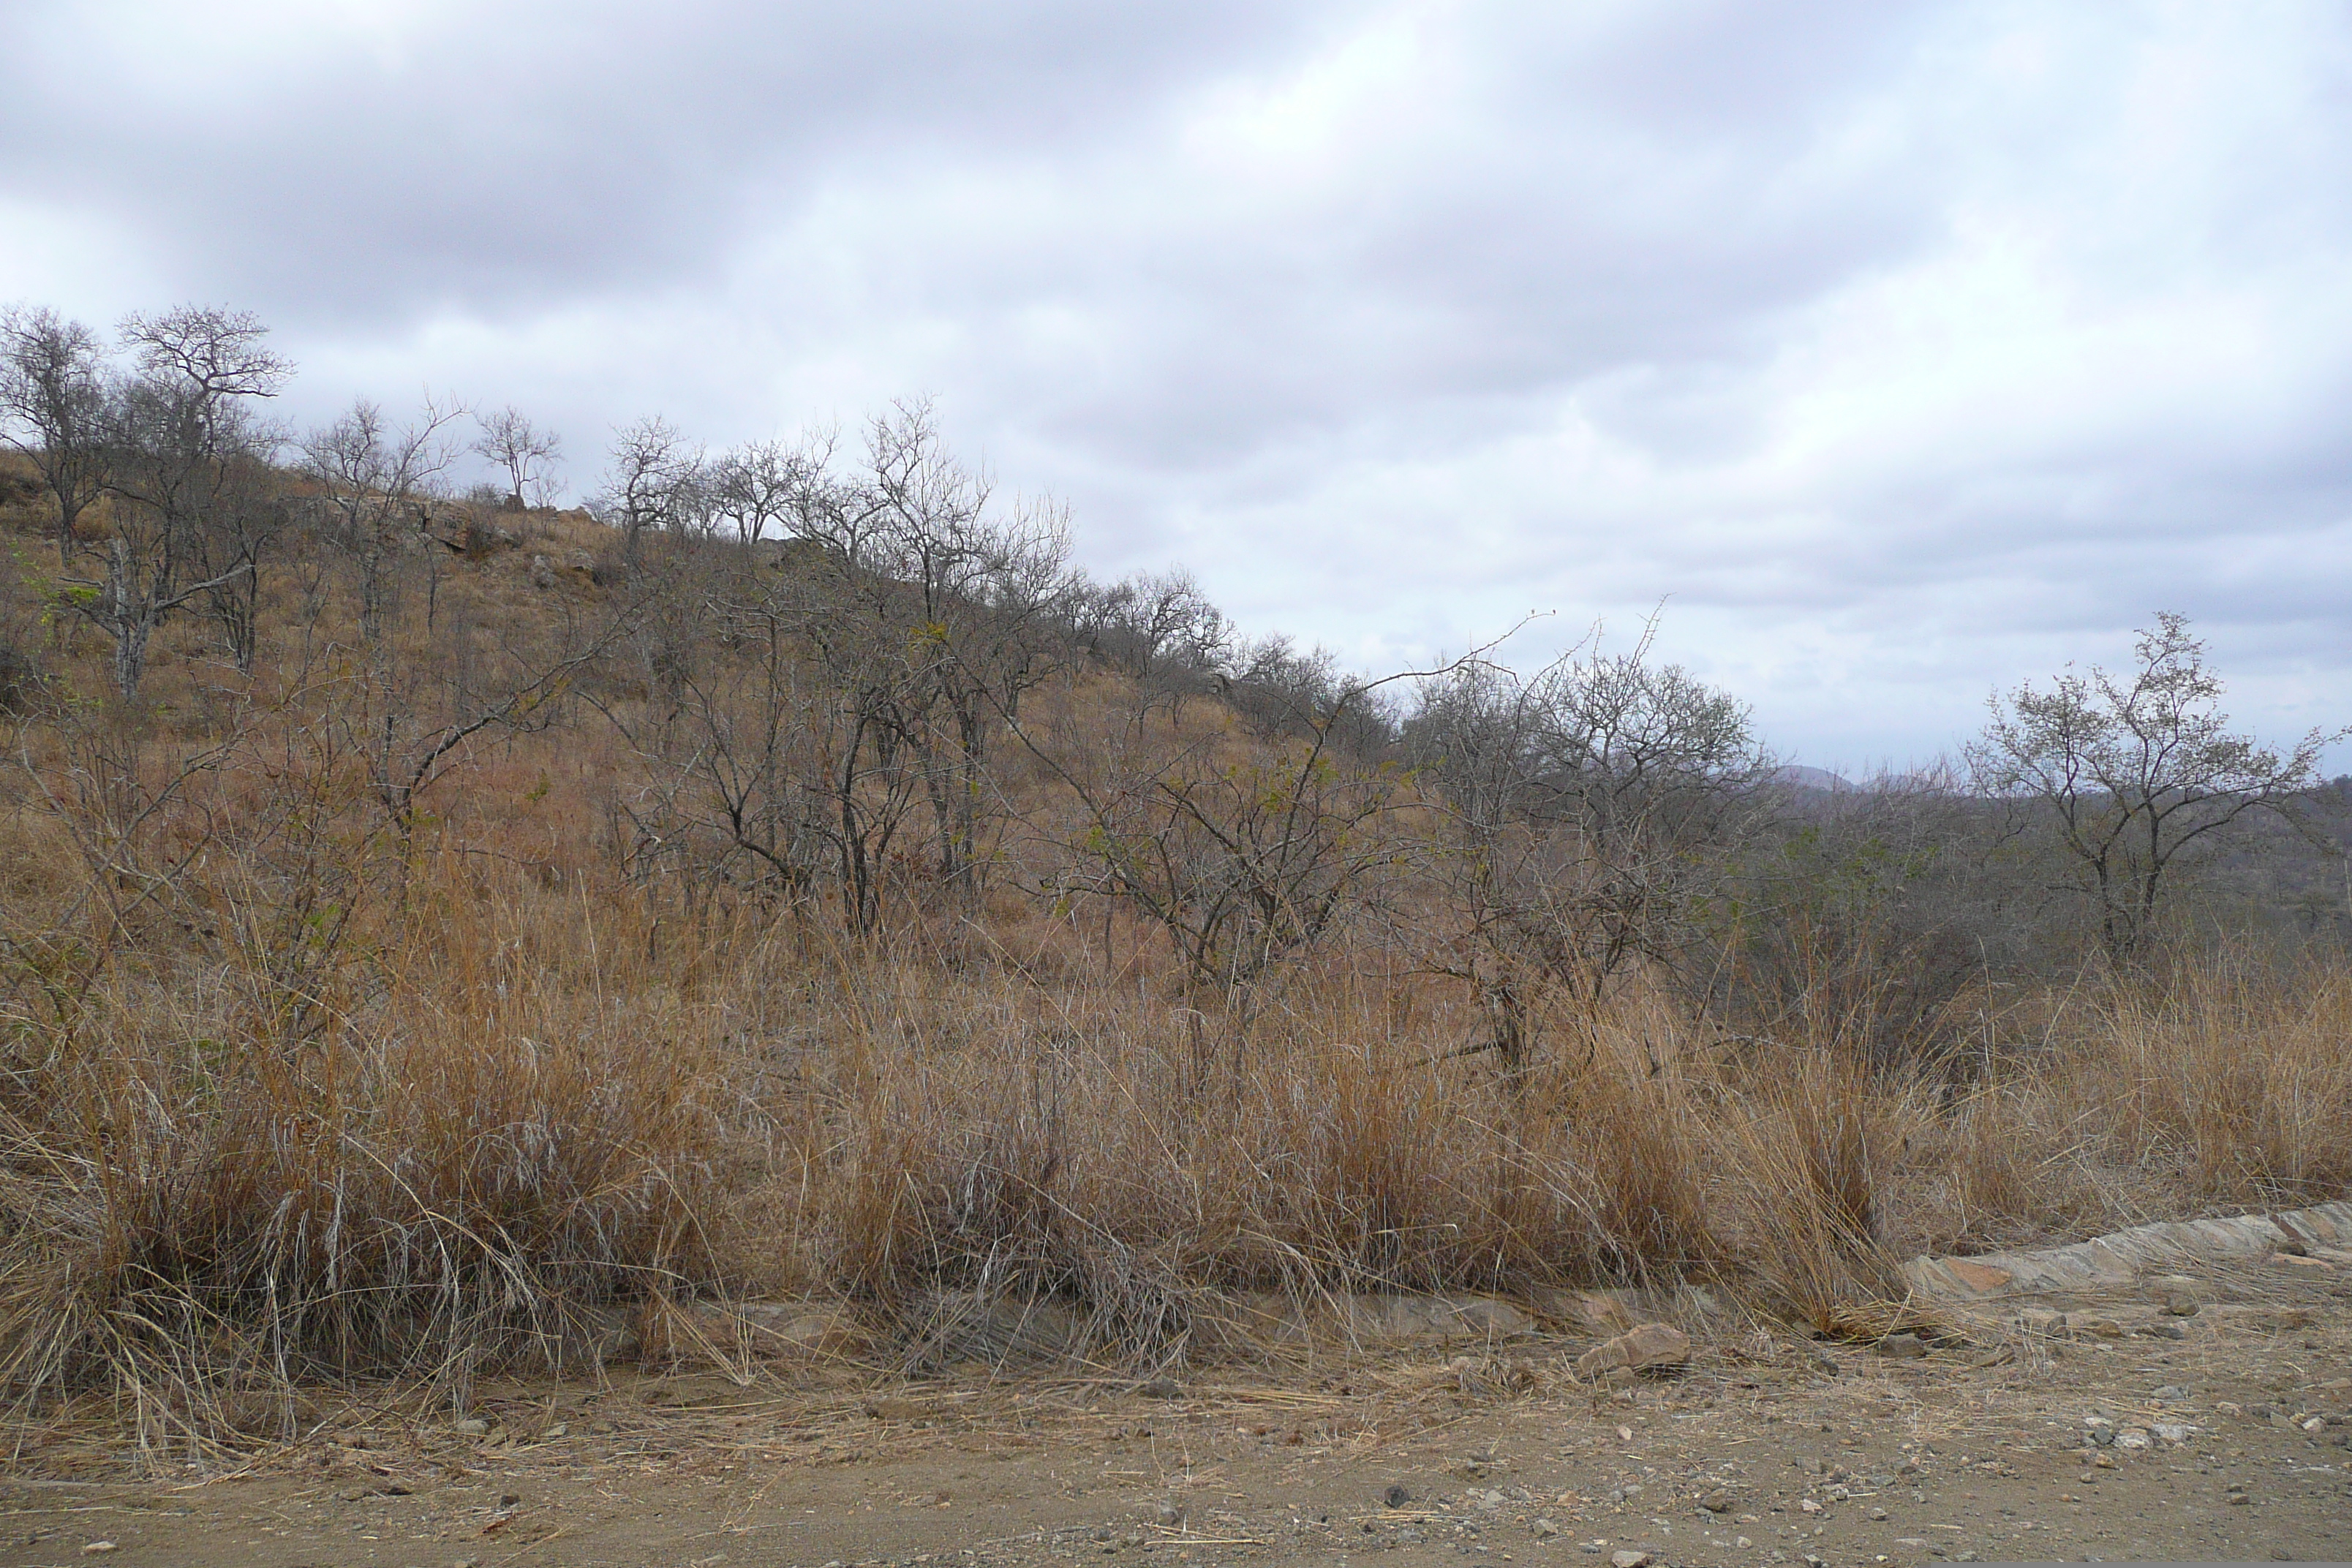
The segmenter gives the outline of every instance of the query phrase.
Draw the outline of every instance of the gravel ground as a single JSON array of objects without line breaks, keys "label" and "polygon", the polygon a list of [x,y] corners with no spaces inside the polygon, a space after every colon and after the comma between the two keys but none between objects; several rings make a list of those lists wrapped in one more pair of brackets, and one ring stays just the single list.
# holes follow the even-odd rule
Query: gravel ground
[{"label": "gravel ground", "polygon": [[30,1447],[0,1489],[0,1564],[504,1565],[1005,1564],[1057,1561],[1214,1563],[1843,1564],[2072,1559],[2352,1560],[2352,1268],[2293,1259],[2200,1282],[2195,1311],[2182,1317],[2140,1298],[2047,1303],[2031,1329],[2006,1304],[2000,1331],[1904,1357],[1755,1332],[1706,1338],[1683,1373],[1593,1391],[1566,1384],[1558,1369],[1584,1342],[1523,1340],[1477,1350],[1422,1348],[1140,1390],[1112,1382],[944,1380],[878,1390],[845,1372],[771,1366],[745,1386],[715,1374],[631,1375],[599,1386],[485,1387],[465,1429],[450,1418],[336,1414],[330,1432],[215,1474],[173,1467],[139,1477],[120,1442],[83,1424]]}]

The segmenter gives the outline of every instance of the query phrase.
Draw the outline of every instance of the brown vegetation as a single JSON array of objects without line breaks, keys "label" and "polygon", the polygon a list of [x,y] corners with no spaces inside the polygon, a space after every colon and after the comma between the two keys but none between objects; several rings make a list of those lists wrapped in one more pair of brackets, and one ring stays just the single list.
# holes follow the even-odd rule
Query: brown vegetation
[{"label": "brown vegetation", "polygon": [[[1895,1289],[1890,1261],[2195,1210],[2339,1194],[2352,1179],[2352,971],[2246,936],[2113,969],[2088,916],[2052,905],[2017,839],[1949,789],[1911,784],[1829,804],[1778,795],[1733,704],[1620,660],[1561,667],[1541,702],[1458,666],[1412,711],[1278,643],[1242,650],[1181,579],[1098,591],[1067,570],[1053,517],[1000,521],[916,414],[881,422],[865,471],[796,467],[793,546],[693,527],[674,490],[618,532],[581,513],[474,510],[437,497],[343,539],[313,477],[277,476],[278,528],[229,638],[193,605],[159,617],[131,694],[108,630],[41,562],[59,526],[35,486],[15,479],[0,520],[8,787],[0,798],[0,1384],[21,1415],[79,1391],[107,1391],[159,1448],[285,1425],[302,1384],[391,1374],[462,1386],[488,1363],[593,1358],[610,1318],[692,1295],[835,1297],[910,1330],[950,1297],[1055,1298],[1085,1314],[1089,1354],[1132,1366],[1206,1354],[1223,1296],[1702,1279],[1814,1323]],[[1702,746],[1643,752],[1670,788],[1596,792],[1632,714],[1707,725]],[[1436,719],[1469,701],[1519,725],[1507,753]],[[99,498],[68,539],[105,540],[117,499]]]}]

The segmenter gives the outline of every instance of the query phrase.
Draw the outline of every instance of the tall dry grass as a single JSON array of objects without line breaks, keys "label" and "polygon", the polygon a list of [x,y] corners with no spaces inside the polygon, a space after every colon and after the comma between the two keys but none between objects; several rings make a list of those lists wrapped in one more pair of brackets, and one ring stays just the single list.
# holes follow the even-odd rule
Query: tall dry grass
[{"label": "tall dry grass", "polygon": [[[1087,1324],[1082,1352],[1133,1364],[1208,1353],[1231,1296],[1710,1280],[1817,1329],[1898,1293],[1901,1257],[2072,1237],[2158,1215],[2336,1194],[2352,1182],[2352,971],[2221,954],[2204,967],[2040,1000],[2034,1047],[1990,1048],[1969,1069],[1883,1048],[1888,1009],[1873,987],[1790,1014],[1790,1038],[1727,1038],[1664,988],[1633,976],[1596,1016],[1541,1017],[1526,1071],[1476,1049],[1470,1000],[1354,933],[1237,1008],[1188,992],[1163,940],[1128,919],[1056,918],[1009,889],[849,942],[818,912],[625,879],[603,837],[626,749],[596,727],[482,742],[410,837],[390,832],[330,728],[206,685],[192,659],[158,672],[172,715],[119,733],[73,716],[12,735],[19,759],[0,826],[0,1393],[22,1414],[68,1396],[117,1399],[151,1450],[184,1451],[289,1428],[304,1384],[379,1375],[415,1380],[457,1401],[486,1366],[591,1363],[614,1317],[721,1291],[834,1296],[915,1340],[943,1301],[1052,1301]],[[443,605],[480,610],[457,642],[487,659],[482,626],[534,603],[520,561],[496,558]],[[249,725],[236,749],[178,783],[173,768],[229,724]]]},{"label": "tall dry grass", "polygon": [[374,931],[341,1026],[294,1049],[258,1037],[234,975],[197,985],[126,970],[43,1055],[20,1016],[5,1113],[6,1288],[0,1297],[0,1378],[21,1404],[68,1388],[112,1389],[151,1447],[196,1446],[291,1420],[288,1388],[362,1374],[426,1379],[456,1397],[485,1365],[581,1363],[596,1324],[651,1302],[728,1291],[835,1296],[915,1338],[944,1300],[1053,1300],[1082,1316],[1087,1355],[1137,1364],[1212,1352],[1210,1329],[1235,1293],[1454,1290],[1707,1279],[1828,1332],[1853,1305],[1898,1298],[1901,1256],[2084,1234],[2154,1214],[2339,1191],[2347,1167],[2344,976],[2254,969],[2110,997],[2042,1058],[1966,1085],[1894,1074],[1833,1042],[1727,1046],[1654,994],[1628,993],[1586,1037],[1517,1076],[1444,1049],[1454,1001],[1405,977],[1307,975],[1246,1019],[1207,1017],[1162,986],[1101,973],[1078,955],[845,944],[825,930],[741,918],[682,929],[656,900],[550,885],[527,865],[446,854],[411,870],[399,931]]}]

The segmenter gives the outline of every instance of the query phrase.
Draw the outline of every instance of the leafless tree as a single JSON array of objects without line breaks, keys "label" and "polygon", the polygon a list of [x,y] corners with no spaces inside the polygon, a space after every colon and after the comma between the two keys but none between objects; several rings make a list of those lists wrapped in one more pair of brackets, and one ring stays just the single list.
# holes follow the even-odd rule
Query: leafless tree
[{"label": "leafless tree", "polygon": [[929,404],[902,404],[869,422],[863,468],[854,477],[804,483],[793,508],[792,532],[813,548],[812,566],[783,588],[798,596],[803,633],[839,678],[858,681],[875,702],[872,723],[887,728],[919,768],[932,815],[940,883],[960,897],[976,892],[983,861],[982,821],[993,808],[988,762],[992,739],[1052,668],[1078,577],[1069,567],[1066,517],[1052,505],[1031,505],[1002,517],[992,507],[990,487],[948,452]]},{"label": "leafless tree", "polygon": [[1769,768],[1754,744],[1745,708],[1677,668],[1652,663],[1648,631],[1635,648],[1620,656],[1579,649],[1527,681],[1495,665],[1473,661],[1425,687],[1406,731],[1407,755],[1426,771],[1452,829],[1435,861],[1457,922],[1431,948],[1433,967],[1467,981],[1491,1016],[1493,1045],[1514,1068],[1528,1056],[1532,992],[1555,987],[1590,1015],[1610,980],[1635,960],[1678,961],[1703,933],[1703,904],[1723,872],[1723,852],[1744,837]]},{"label": "leafless tree", "polygon": [[1077,596],[1074,618],[1076,638],[1089,655],[1130,677],[1155,700],[1137,707],[1139,719],[1164,700],[1172,721],[1181,721],[1182,700],[1195,691],[1209,689],[1234,659],[1234,630],[1187,571],[1177,571],[1135,574]]},{"label": "leafless tree", "polygon": [[556,432],[541,430],[518,408],[510,405],[494,414],[474,416],[481,433],[468,448],[505,474],[509,496],[517,506],[542,506],[550,503],[553,491],[553,474],[562,456],[562,440]]},{"label": "leafless tree", "polygon": [[97,334],[82,323],[63,320],[52,310],[13,306],[0,312],[0,431],[33,461],[56,506],[59,563],[70,562],[79,515],[101,494],[105,470],[105,425],[110,392],[105,354]]},{"label": "leafless tree", "polygon": [[205,599],[239,669],[250,670],[257,649],[256,609],[263,559],[283,525],[285,514],[269,459],[279,439],[253,415],[253,403],[275,396],[293,372],[290,363],[263,345],[268,330],[248,312],[185,305],[155,316],[127,316],[121,333],[142,370],[119,397],[109,439],[108,488],[116,500],[117,527],[94,603],[85,607],[115,637],[118,686],[128,695],[138,684],[152,633],[170,613],[197,597]]},{"label": "leafless tree", "polygon": [[678,430],[659,416],[648,416],[617,431],[599,502],[623,533],[625,557],[634,566],[641,561],[645,531],[671,527],[693,499],[702,473],[702,450],[688,443]]},{"label": "leafless tree", "polygon": [[447,429],[463,412],[454,405],[437,405],[428,396],[417,418],[402,427],[391,427],[377,405],[362,397],[336,422],[313,433],[301,443],[303,469],[333,515],[335,542],[352,563],[358,580],[362,639],[373,645],[379,639],[403,536],[415,533],[414,509],[454,462],[456,455]]},{"label": "leafless tree", "polygon": [[2136,667],[2118,675],[2095,667],[2086,675],[2063,673],[2043,691],[2028,683],[1990,701],[1992,720],[1964,754],[1980,791],[2040,805],[2055,825],[2056,838],[2079,872],[2078,887],[2095,907],[2104,947],[2118,962],[2137,956],[2151,931],[2168,879],[2181,861],[2252,812],[2290,813],[2297,797],[2318,782],[2319,757],[2347,732],[2311,731],[2283,755],[2230,730],[2218,705],[2223,685],[2204,664],[2205,647],[2179,614],[2164,612],[2136,640]]},{"label": "leafless tree", "polygon": [[800,498],[824,466],[824,447],[797,451],[773,440],[750,443],[723,454],[711,467],[709,490],[714,514],[731,522],[746,548],[768,536],[770,529],[785,531]]}]

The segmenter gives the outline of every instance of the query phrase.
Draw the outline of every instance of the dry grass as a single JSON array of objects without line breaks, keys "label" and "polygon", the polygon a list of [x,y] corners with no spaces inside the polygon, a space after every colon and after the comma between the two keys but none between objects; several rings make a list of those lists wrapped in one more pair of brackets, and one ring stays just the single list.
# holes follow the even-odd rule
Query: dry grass
[{"label": "dry grass", "polygon": [[[1459,1047],[1473,1027],[1465,997],[1346,942],[1233,1012],[1185,994],[1162,941],[1127,919],[1055,918],[1005,879],[983,908],[900,921],[886,938],[849,944],[816,918],[623,880],[604,837],[627,751],[598,726],[483,742],[431,798],[429,830],[404,845],[371,812],[361,758],[333,744],[316,696],[231,710],[218,672],[189,658],[158,665],[166,713],[136,733],[65,719],[11,737],[23,760],[1,812],[0,1386],[21,1413],[72,1390],[110,1392],[151,1449],[201,1448],[294,1422],[297,1386],[368,1374],[417,1379],[459,1401],[484,1367],[592,1359],[617,1320],[687,1296],[744,1291],[844,1299],[912,1344],[940,1314],[993,1302],[1044,1305],[1080,1327],[1060,1352],[1133,1366],[1216,1354],[1233,1296],[1712,1280],[1827,1333],[1872,1333],[1906,1322],[1895,1259],[2084,1234],[2157,1215],[2334,1194],[2352,1183],[2352,973],[2236,963],[2083,996],[2042,1051],[1962,1082],[1871,1064],[1866,1017],[1821,1017],[1808,1040],[1727,1045],[1664,993],[1630,984],[1595,1021],[1554,1021],[1536,1066],[1517,1077]],[[408,627],[402,658],[495,661],[507,624],[533,614],[527,551],[596,552],[610,541],[572,516],[535,519],[527,549],[452,567],[433,638]],[[231,713],[240,743],[146,816],[140,811]],[[1108,701],[1099,678],[1072,693],[1068,732],[1084,733]],[[99,654],[64,636],[47,657],[68,672]]]}]

